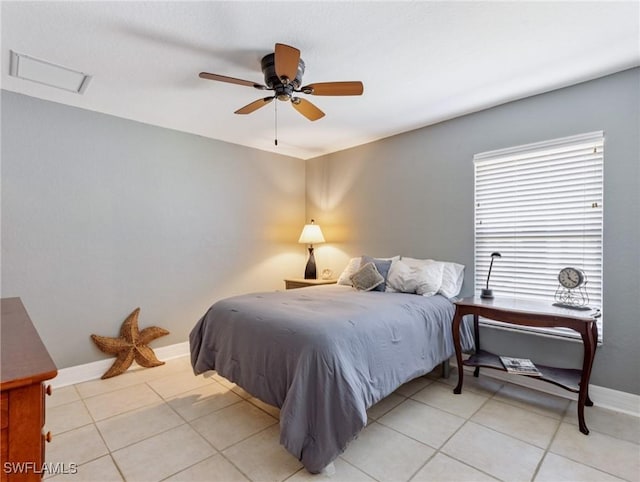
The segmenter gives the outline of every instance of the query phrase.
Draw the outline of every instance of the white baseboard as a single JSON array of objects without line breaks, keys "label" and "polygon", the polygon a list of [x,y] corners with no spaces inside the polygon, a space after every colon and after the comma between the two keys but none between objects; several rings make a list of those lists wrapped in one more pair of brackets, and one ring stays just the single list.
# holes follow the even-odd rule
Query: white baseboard
[{"label": "white baseboard", "polygon": [[[111,358],[67,368],[59,369],[57,377],[50,381],[53,388],[58,388],[100,378],[109,368],[115,359]],[[155,348],[154,351],[158,359],[164,361],[184,356],[189,355],[189,342],[183,342],[181,343]]]},{"label": "white baseboard", "polygon": [[[633,416],[640,417],[640,396],[591,384],[589,386],[589,395],[596,406],[628,414]],[[577,393],[570,392],[552,384],[529,377],[508,374],[502,371],[489,368],[481,368],[481,375],[508,382],[525,387],[534,389],[572,400],[577,401],[578,395]],[[465,376],[472,376],[473,367],[465,367]],[[457,364],[453,358],[450,365],[457,368]]]}]

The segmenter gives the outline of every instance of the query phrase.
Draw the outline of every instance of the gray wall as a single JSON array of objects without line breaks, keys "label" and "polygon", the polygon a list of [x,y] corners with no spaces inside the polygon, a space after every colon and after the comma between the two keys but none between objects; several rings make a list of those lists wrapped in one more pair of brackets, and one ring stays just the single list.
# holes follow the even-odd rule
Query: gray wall
[{"label": "gray wall", "polygon": [[186,341],[190,330],[211,303],[222,297],[249,291],[283,289],[283,277],[303,275],[306,250],[296,242],[305,219],[305,166],[303,161],[173,131],[2,91],[2,250],[1,297],[20,296],[59,369],[108,357],[92,344],[89,334],[116,336],[123,320],[135,307],[141,307],[140,328],[157,324],[172,333],[153,342],[152,348]]},{"label": "gray wall", "polygon": [[[324,265],[339,273],[350,257],[366,253],[376,256],[402,255],[455,261],[467,265],[464,295],[473,294],[473,155],[480,152],[598,130],[605,131],[604,201],[604,345],[598,348],[591,382],[597,385],[640,395],[640,222],[640,69],[636,69],[514,102],[358,147],[307,161],[307,216],[316,218],[332,245],[318,247],[318,256],[323,258]],[[505,354],[528,357],[537,362],[579,367],[582,360],[581,344],[574,342],[511,333],[487,328],[481,332],[483,347]]]}]

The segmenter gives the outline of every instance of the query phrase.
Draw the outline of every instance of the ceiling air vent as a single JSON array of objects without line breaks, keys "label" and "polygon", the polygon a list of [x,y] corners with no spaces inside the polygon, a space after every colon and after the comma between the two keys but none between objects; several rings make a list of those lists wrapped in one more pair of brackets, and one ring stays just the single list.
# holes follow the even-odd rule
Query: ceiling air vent
[{"label": "ceiling air vent", "polygon": [[80,94],[84,93],[91,78],[89,75],[58,65],[11,51],[10,75],[26,80]]}]

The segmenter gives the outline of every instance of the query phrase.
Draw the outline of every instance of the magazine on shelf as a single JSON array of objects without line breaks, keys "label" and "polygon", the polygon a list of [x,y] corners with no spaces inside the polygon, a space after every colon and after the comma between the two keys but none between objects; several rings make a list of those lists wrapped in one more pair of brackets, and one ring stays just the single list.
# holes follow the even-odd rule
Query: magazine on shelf
[{"label": "magazine on shelf", "polygon": [[510,357],[500,356],[500,359],[506,370],[510,373],[533,376],[542,376],[542,374],[536,367],[530,359],[516,358]]}]

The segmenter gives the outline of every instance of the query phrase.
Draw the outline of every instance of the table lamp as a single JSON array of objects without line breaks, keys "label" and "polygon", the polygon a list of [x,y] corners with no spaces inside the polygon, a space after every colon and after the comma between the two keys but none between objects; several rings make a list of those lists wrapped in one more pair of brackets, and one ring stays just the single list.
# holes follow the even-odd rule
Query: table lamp
[{"label": "table lamp", "polygon": [[298,242],[302,244],[309,244],[309,258],[305,270],[305,279],[316,279],[317,277],[316,267],[313,244],[324,243],[325,241],[319,225],[314,224],[314,220],[312,219],[310,224],[305,224]]},{"label": "table lamp", "polygon": [[501,258],[501,254],[498,252],[495,252],[491,253],[491,260],[486,283],[486,288],[482,289],[481,292],[481,298],[489,299],[493,298],[493,294],[491,289],[489,289],[489,282],[494,258]]}]

